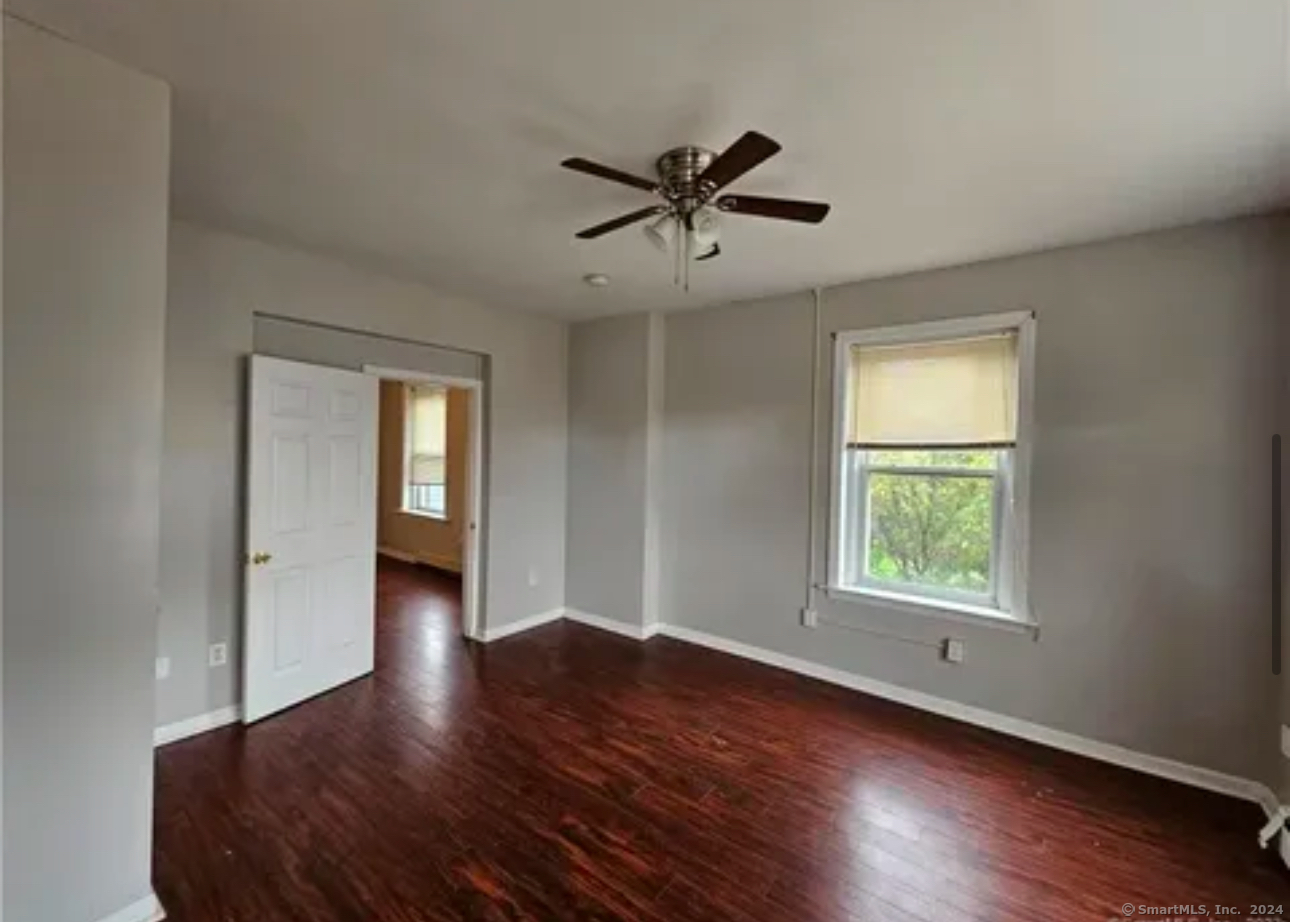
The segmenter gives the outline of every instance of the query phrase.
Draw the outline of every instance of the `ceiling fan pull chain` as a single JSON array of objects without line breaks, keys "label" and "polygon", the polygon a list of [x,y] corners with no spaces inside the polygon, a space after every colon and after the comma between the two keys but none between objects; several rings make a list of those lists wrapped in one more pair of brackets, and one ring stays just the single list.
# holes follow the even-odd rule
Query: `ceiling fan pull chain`
[{"label": "ceiling fan pull chain", "polygon": [[673,235],[675,236],[673,253],[674,271],[674,286],[679,287],[681,283],[681,267],[682,253],[681,226],[678,220],[677,227],[677,233]]},{"label": "ceiling fan pull chain", "polygon": [[693,231],[687,219],[684,235],[685,244],[684,263],[684,290],[688,293],[690,289],[690,278],[692,255]]}]

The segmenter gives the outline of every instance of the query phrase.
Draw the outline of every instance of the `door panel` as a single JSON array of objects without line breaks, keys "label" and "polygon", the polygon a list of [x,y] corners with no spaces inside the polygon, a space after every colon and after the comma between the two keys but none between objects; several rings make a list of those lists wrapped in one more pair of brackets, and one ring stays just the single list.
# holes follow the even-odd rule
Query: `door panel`
[{"label": "door panel", "polygon": [[249,723],[370,672],[373,668],[375,575],[377,380],[362,374],[253,355],[251,375],[247,527],[246,636],[244,683],[244,720]]},{"label": "door panel", "polygon": [[361,477],[361,441],[357,436],[347,435],[332,438],[329,443],[330,455],[330,485],[329,508],[331,514],[330,523],[335,526],[355,524],[361,509],[362,482]]},{"label": "door panel", "polygon": [[305,435],[273,433],[272,437],[273,517],[273,533],[278,535],[306,530],[308,526],[308,479],[309,475],[308,440]]},{"label": "door panel", "polygon": [[272,587],[273,595],[270,616],[272,620],[273,654],[274,675],[280,677],[287,673],[300,668],[304,662],[308,645],[308,573],[303,569],[293,569],[274,574]]}]

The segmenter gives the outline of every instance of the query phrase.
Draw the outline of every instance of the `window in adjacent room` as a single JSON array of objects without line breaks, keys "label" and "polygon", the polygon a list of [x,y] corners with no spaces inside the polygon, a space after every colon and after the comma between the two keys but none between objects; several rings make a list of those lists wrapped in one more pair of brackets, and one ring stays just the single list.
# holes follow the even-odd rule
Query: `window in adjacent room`
[{"label": "window in adjacent room", "polygon": [[1029,443],[1029,380],[1035,323],[1031,314],[1012,314],[838,334],[837,341],[833,525],[830,537],[830,590],[838,596],[857,595],[1029,622],[1025,580]]},{"label": "window in adjacent room", "polygon": [[447,502],[447,388],[431,385],[406,385],[405,420],[404,510],[411,513],[446,519],[448,515]]}]

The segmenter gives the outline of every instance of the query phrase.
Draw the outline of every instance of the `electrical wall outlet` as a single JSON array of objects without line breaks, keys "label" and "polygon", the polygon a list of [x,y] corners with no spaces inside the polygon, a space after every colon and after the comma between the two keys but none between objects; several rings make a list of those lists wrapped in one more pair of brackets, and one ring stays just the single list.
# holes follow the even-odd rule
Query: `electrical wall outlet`
[{"label": "electrical wall outlet", "polygon": [[210,645],[208,662],[211,668],[220,667],[227,664],[227,644],[222,642]]},{"label": "electrical wall outlet", "polygon": [[950,638],[946,638],[942,643],[942,659],[948,662],[959,664],[964,661],[965,653],[965,645],[964,641]]},{"label": "electrical wall outlet", "polygon": [[168,657],[157,657],[155,663],[155,678],[158,680],[163,680],[168,678],[170,674],[170,661]]},{"label": "electrical wall outlet", "polygon": [[801,622],[804,627],[811,628],[817,627],[818,623],[818,614],[813,608],[803,608],[801,611]]},{"label": "electrical wall outlet", "polygon": [[535,566],[530,566],[528,570],[528,585],[530,588],[534,588],[538,586],[540,581],[539,576],[539,569]]}]

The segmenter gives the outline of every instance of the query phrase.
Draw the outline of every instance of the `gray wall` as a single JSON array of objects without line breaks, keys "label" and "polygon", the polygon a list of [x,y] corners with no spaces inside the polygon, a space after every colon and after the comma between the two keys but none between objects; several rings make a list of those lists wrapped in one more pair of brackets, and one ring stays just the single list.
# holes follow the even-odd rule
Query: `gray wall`
[{"label": "gray wall", "polygon": [[169,146],[169,94],[166,86],[11,19],[4,34],[5,245],[4,428],[4,791],[5,919],[9,922],[94,922],[150,896],[151,884],[153,658],[156,639],[158,533]]},{"label": "gray wall", "polygon": [[[256,312],[443,346],[487,357],[489,396],[485,618],[491,628],[564,605],[566,449],[566,325],[536,315],[492,308],[443,296],[424,287],[360,271],[331,260],[178,221],[172,225],[170,283],[166,344],[165,454],[163,471],[160,653],[171,657],[171,677],[157,684],[157,721],[161,726],[237,703],[241,609],[241,444],[244,359],[253,346],[253,316]],[[207,644],[222,640],[230,643],[229,665],[207,669]],[[539,584],[529,586],[529,571],[536,573]]]},{"label": "gray wall", "polygon": [[[1288,228],[1285,220],[1260,219],[1187,229],[957,269],[842,287],[825,293],[820,341],[813,343],[809,294],[668,316],[665,388],[662,620],[1140,751],[1272,783],[1276,780],[1277,687],[1269,668],[1268,450],[1276,426],[1284,356],[1277,351]],[[967,641],[967,661],[959,667],[939,662],[933,650],[853,631],[798,626],[806,583],[812,386],[819,396],[818,580],[823,581],[829,451],[830,359],[812,382],[812,348],[829,357],[832,331],[1023,308],[1039,313],[1030,582],[1041,638],[894,612],[878,606],[817,601],[823,617],[929,640],[953,635]]]},{"label": "gray wall", "polygon": [[569,483],[566,603],[571,608],[634,626],[642,625],[645,618],[646,510],[649,335],[650,315],[638,314],[575,324],[569,334]]}]

